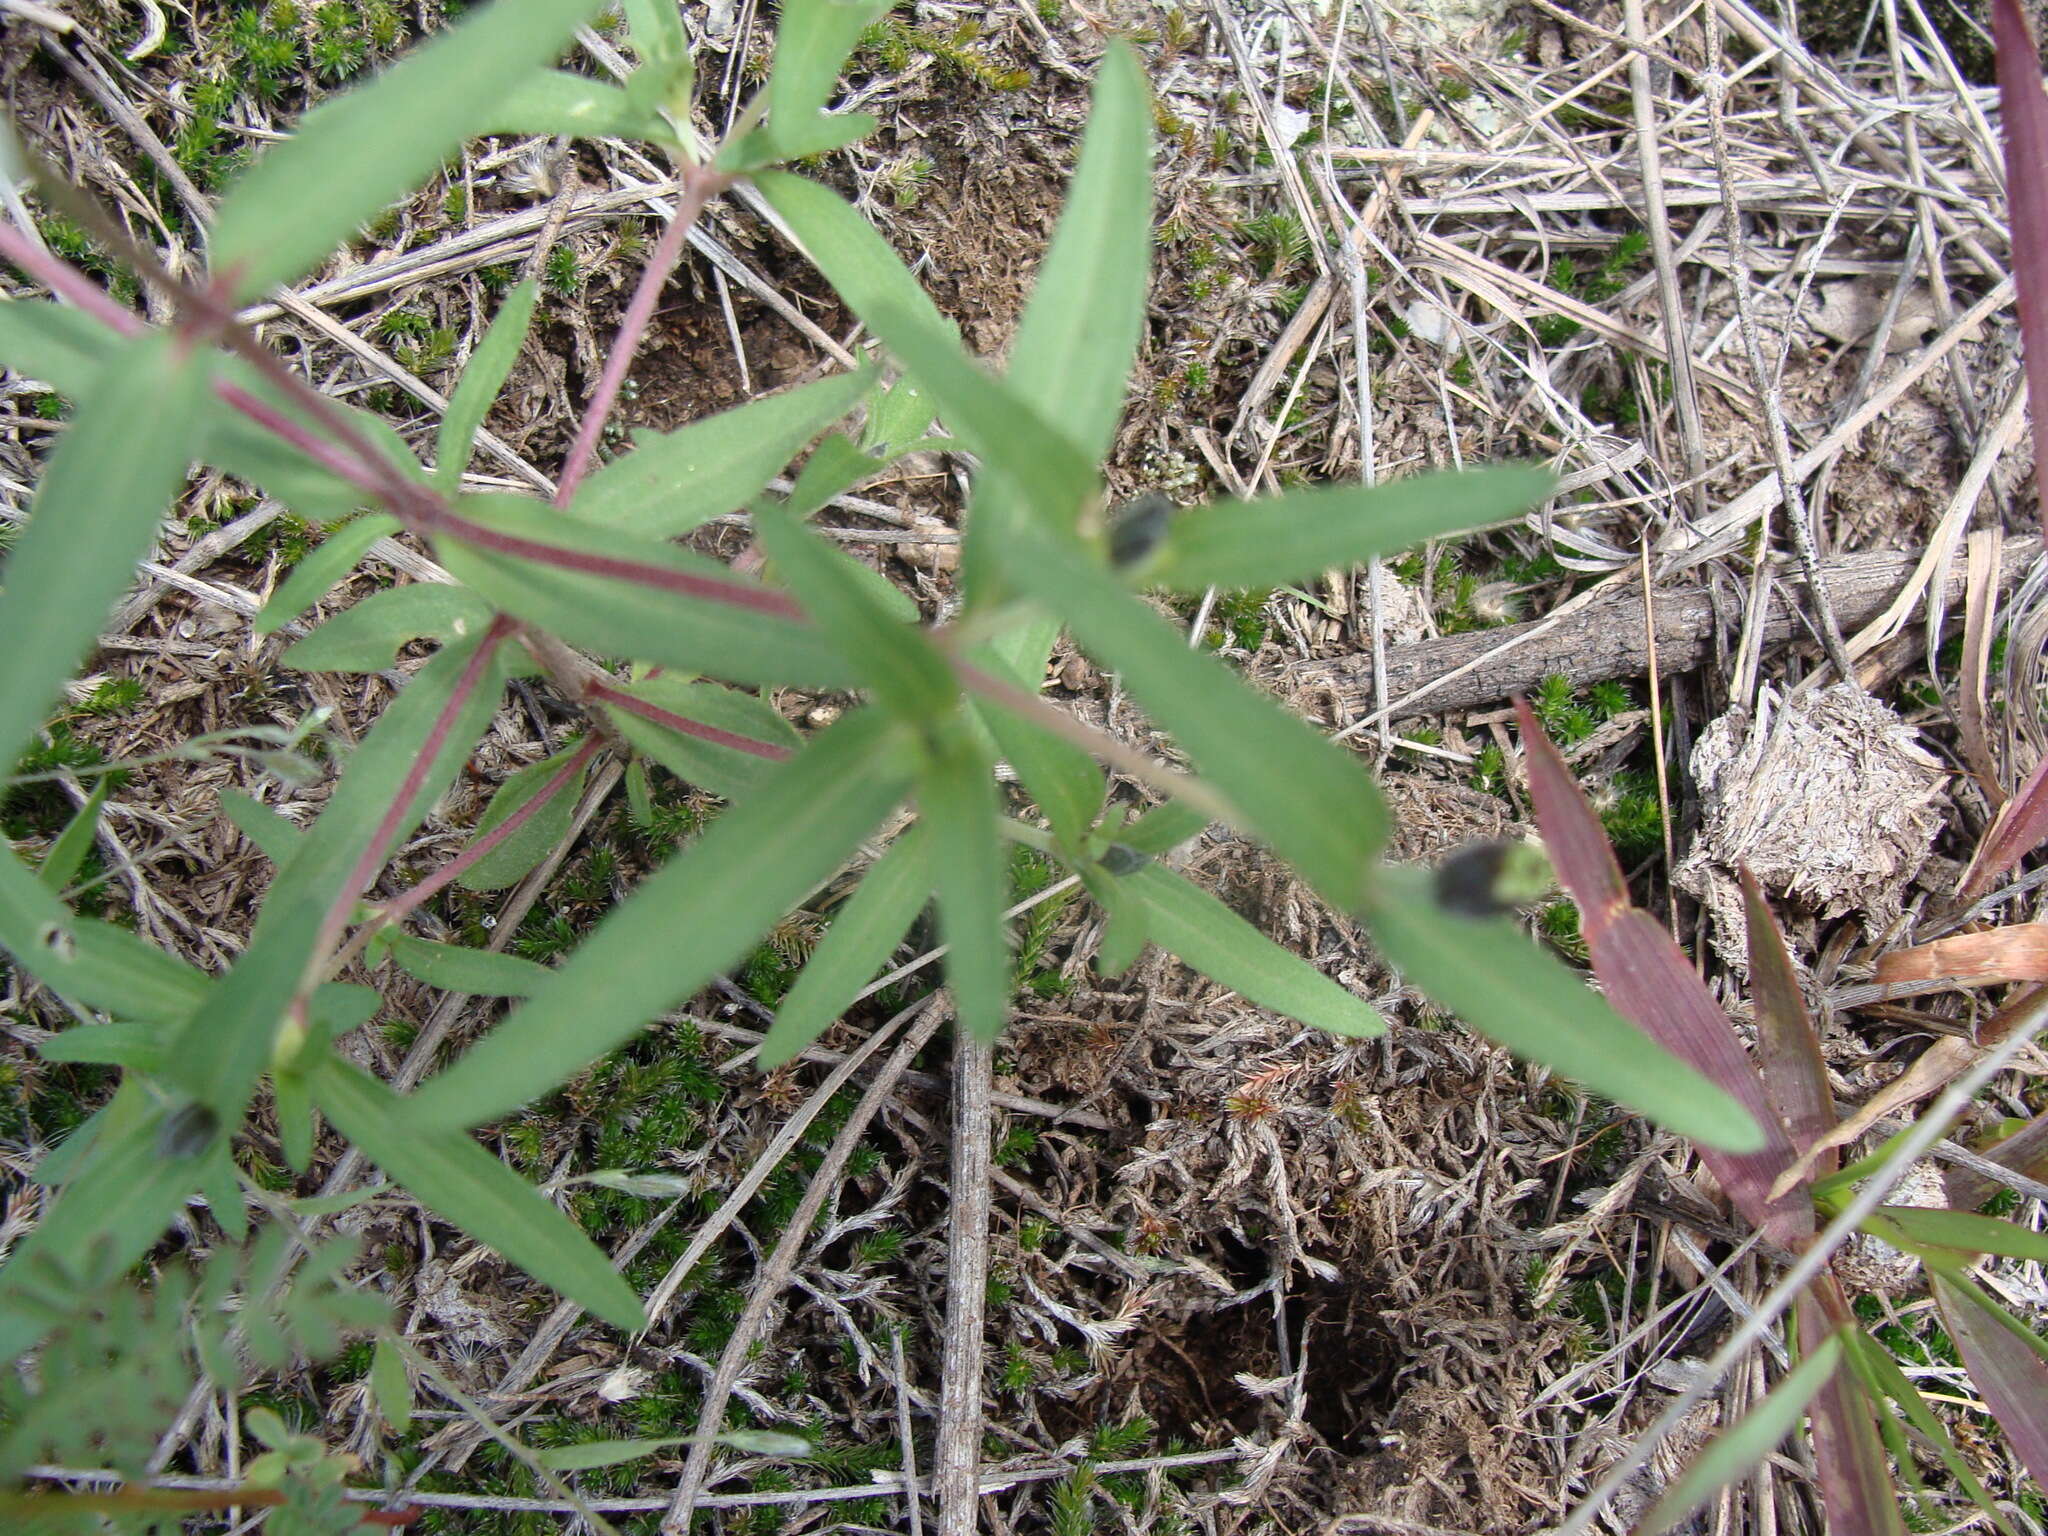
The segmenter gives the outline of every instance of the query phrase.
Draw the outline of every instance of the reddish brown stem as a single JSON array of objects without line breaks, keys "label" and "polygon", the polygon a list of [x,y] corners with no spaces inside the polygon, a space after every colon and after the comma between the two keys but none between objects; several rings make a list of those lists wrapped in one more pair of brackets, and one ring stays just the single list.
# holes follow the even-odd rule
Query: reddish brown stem
[{"label": "reddish brown stem", "polygon": [[[571,757],[528,801],[439,869],[385,905],[351,941],[350,950],[360,949],[359,942],[380,928],[403,920],[407,915],[481,861],[522,828],[577,777],[602,748],[602,739],[594,735],[587,737]],[[348,956],[344,955],[337,964],[345,964]]]},{"label": "reddish brown stem", "polygon": [[678,261],[689,231],[709,201],[732,185],[732,178],[702,166],[685,165],[680,172],[680,194],[676,208],[640,278],[584,414],[573,446],[557,483],[554,505],[567,508],[591,465],[604,426],[646,330],[651,321],[663,286]]},{"label": "reddish brown stem", "polygon": [[633,695],[601,683],[590,683],[584,690],[585,698],[593,698],[687,736],[733,749],[771,761],[785,761],[791,755],[790,748],[780,744],[760,741],[693,720]]},{"label": "reddish brown stem", "polygon": [[[96,1514],[118,1515],[151,1511],[185,1512],[195,1514],[238,1508],[276,1507],[285,1503],[285,1494],[277,1488],[247,1486],[221,1490],[135,1487],[101,1492],[41,1492],[8,1497],[0,1506],[28,1516],[51,1515],[62,1521],[73,1515]],[[397,1510],[364,1512],[357,1523],[373,1527],[400,1528],[423,1518],[426,1512],[421,1506],[408,1506]]]},{"label": "reddish brown stem", "polygon": [[503,614],[497,616],[470,658],[397,793],[326,914],[319,937],[312,951],[316,968],[342,937],[354,902],[366,890],[384,864],[407,817],[407,813],[447,743],[453,725],[486,674],[498,647],[517,630],[516,622]]},{"label": "reddish brown stem", "polygon": [[730,579],[690,573],[648,563],[568,548],[503,532],[449,512],[439,520],[440,531],[476,547],[554,567],[624,581],[684,596],[728,605],[774,617],[801,621],[805,616],[799,606],[786,595]]}]

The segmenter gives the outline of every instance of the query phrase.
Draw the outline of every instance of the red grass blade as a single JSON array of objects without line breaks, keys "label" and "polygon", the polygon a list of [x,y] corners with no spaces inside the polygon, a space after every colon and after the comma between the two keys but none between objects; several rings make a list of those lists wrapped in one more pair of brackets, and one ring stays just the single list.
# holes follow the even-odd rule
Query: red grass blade
[{"label": "red grass blade", "polygon": [[1578,905],[1593,968],[1611,1005],[1652,1039],[1740,1100],[1764,1128],[1767,1144],[1758,1152],[1737,1155],[1699,1147],[1700,1157],[1745,1217],[1773,1240],[1791,1247],[1814,1230],[1811,1205],[1796,1189],[1773,1203],[1770,1187],[1795,1157],[1794,1146],[1738,1036],[1678,946],[1649,914],[1632,905],[1603,827],[1525,700],[1516,701],[1539,830],[1563,884]]},{"label": "red grass blade", "polygon": [[[1882,1410],[1853,1371],[1839,1368],[1809,1406],[1810,1434],[1829,1536],[1904,1536],[1905,1529],[1875,1415]],[[1847,1302],[1832,1276],[1822,1275],[1796,1303],[1801,1341],[1818,1341],[1843,1324],[1830,1322],[1830,1315],[1856,1326]]]},{"label": "red grass blade", "polygon": [[2037,1484],[2048,1488],[2048,1361],[2010,1336],[2006,1328],[1986,1312],[1978,1301],[1937,1278],[1933,1287],[1947,1331],[1956,1343],[1973,1381]]},{"label": "red grass blade", "polygon": [[[1817,1034],[1807,1013],[1794,966],[1778,925],[1753,875],[1745,868],[1740,873],[1744,893],[1751,989],[1758,1033],[1758,1065],[1766,1092],[1799,1148],[1808,1148],[1833,1128],[1838,1119]],[[1815,1162],[1815,1174],[1832,1173],[1838,1159],[1831,1157]]]},{"label": "red grass blade", "polygon": [[1997,76],[2002,108],[2007,192],[2018,303],[2033,430],[2038,510],[2048,539],[2048,183],[2042,176],[2048,165],[2048,94],[2044,96],[2037,44],[2018,0],[1993,0],[1993,18]]}]

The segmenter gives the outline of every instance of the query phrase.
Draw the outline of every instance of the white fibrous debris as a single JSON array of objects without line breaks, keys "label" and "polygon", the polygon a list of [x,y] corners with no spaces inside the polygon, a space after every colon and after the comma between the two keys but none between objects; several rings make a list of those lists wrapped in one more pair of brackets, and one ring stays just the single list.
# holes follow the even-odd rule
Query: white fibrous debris
[{"label": "white fibrous debris", "polygon": [[1882,929],[1899,916],[1903,891],[1925,862],[1941,824],[1939,809],[1946,777],[1941,766],[1890,708],[1851,683],[1785,698],[1770,687],[1761,691],[1756,717],[1734,710],[1709,725],[1694,751],[1692,765],[1702,799],[1702,823],[1694,844],[1675,872],[1675,883],[1706,905],[1713,920],[1715,948],[1738,974],[1747,974],[1745,927],[1737,870],[1746,866],[1770,895],[1797,903],[1824,920],[1857,912],[1871,931]]}]

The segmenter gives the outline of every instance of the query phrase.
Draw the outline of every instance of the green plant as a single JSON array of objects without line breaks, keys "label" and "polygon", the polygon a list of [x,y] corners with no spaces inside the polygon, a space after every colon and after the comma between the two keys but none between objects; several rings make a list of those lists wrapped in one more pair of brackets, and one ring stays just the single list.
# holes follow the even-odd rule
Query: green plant
[{"label": "green plant", "polygon": [[[247,1119],[264,1087],[286,1163],[310,1168],[317,1115],[429,1209],[621,1330],[643,1325],[640,1299],[575,1222],[471,1134],[565,1087],[748,956],[794,975],[760,1059],[784,1063],[845,1011],[934,899],[953,1013],[970,1046],[1001,1031],[1018,977],[1003,916],[1013,849],[1084,890],[1109,919],[1097,964],[1115,973],[1154,942],[1260,1004],[1343,1034],[1379,1033],[1378,1013],[1159,860],[1215,818],[1267,841],[1326,900],[1361,917],[1409,979],[1503,1042],[1713,1146],[1749,1146],[1760,1132],[1741,1104],[1640,1036],[1502,914],[1446,906],[1426,873],[1387,863],[1388,809],[1357,760],[1186,642],[1139,594],[1253,593],[1217,626],[1246,647],[1263,637],[1261,593],[1330,569],[1521,514],[1551,483],[1529,468],[1432,475],[1375,489],[1334,485],[1112,529],[1097,465],[1112,441],[1144,316],[1150,208],[1147,87],[1128,49],[1107,54],[1071,195],[1000,378],[972,358],[897,256],[837,192],[775,167],[826,154],[870,132],[872,118],[822,110],[874,4],[786,0],[775,68],[730,140],[706,147],[686,125],[690,62],[672,9],[628,2],[639,75],[620,87],[548,67],[592,6],[582,0],[497,0],[308,116],[226,188],[211,235],[209,285],[183,286],[76,192],[45,178],[52,200],[173,299],[176,321],[155,332],[33,241],[0,224],[0,254],[75,302],[0,303],[0,358],[76,401],[0,593],[0,762],[20,754],[93,641],[197,455],[274,496],[327,538],[298,561],[257,621],[267,634],[309,612],[381,538],[403,529],[426,543],[455,581],[377,590],[291,644],[295,669],[378,673],[415,642],[435,649],[352,751],[310,828],[244,805],[230,813],[277,867],[248,945],[219,977],[70,907],[11,850],[0,856],[0,942],[14,967],[96,1021],[57,1034],[44,1055],[121,1070],[116,1096],[54,1155],[61,1192],[0,1269],[0,1341],[19,1356],[77,1322],[46,1278],[61,1255],[89,1255],[110,1275],[138,1262],[198,1191],[229,1227]],[[230,309],[312,269],[484,131],[637,137],[675,156],[682,182],[561,469],[553,502],[460,490],[472,444],[532,325],[538,286],[511,288],[454,386],[427,469],[389,424],[323,397],[229,318]],[[749,178],[903,372],[850,371],[636,442],[605,465],[596,453],[662,289],[701,210]],[[807,524],[820,507],[924,444],[937,416],[983,463],[963,550],[964,611],[937,628]],[[451,888],[503,889],[549,856],[602,757],[624,751],[632,815],[667,861],[620,898],[586,869],[604,916],[541,909],[504,954],[411,935],[412,915]],[[359,905],[389,860],[460,772],[509,679],[537,668],[597,726],[502,784],[466,848],[396,897]],[[517,1000],[482,1037],[404,1096],[330,1047],[379,1011],[375,990],[340,979],[359,958],[395,964],[432,988]],[[1086,727],[1035,692],[1062,627],[1126,684],[1193,767],[1184,772]],[[775,944],[791,912],[909,806],[916,822],[868,867],[814,944]],[[671,541],[736,506],[749,506],[769,573],[745,576]],[[297,12],[238,12],[230,42],[264,79],[297,67]],[[803,737],[758,691],[787,686],[862,695],[840,720]],[[281,1431],[266,1467],[315,1504],[333,1492],[328,1463]],[[745,1289],[700,1289],[685,1331],[705,1350],[733,1334]],[[567,1197],[594,1222],[637,1211],[632,1172]],[[770,1228],[795,1209],[808,1149],[759,1198]],[[650,763],[698,793],[664,825]],[[1148,787],[1160,804],[1133,816],[1097,759]],[[412,314],[390,322],[425,366],[438,329]],[[622,1159],[650,1150],[613,1123],[599,1145]],[[543,281],[566,288],[576,257],[558,247]],[[814,443],[786,497],[768,482]],[[1021,946],[1038,975],[1050,927]],[[997,757],[1016,768],[1020,790],[998,789]],[[865,406],[861,437],[830,430]]]}]

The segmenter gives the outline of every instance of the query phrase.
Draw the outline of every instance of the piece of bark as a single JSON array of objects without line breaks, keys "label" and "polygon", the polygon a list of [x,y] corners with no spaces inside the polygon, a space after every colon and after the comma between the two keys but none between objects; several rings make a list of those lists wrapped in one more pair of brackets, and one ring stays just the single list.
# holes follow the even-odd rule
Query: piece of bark
[{"label": "piece of bark", "polygon": [[[1572,614],[1388,647],[1386,658],[1386,697],[1395,720],[1473,709],[1531,691],[1548,675],[1563,675],[1574,685],[1647,675],[1649,655],[1641,587],[1624,581]],[[1909,580],[1919,554],[1882,552],[1842,556],[1825,563],[1821,573],[1842,630],[1852,633],[1879,615]],[[1713,601],[1704,587],[1692,586],[1654,594],[1659,675],[1687,672],[1712,659],[1717,618]],[[1290,662],[1285,679],[1291,690],[1323,688],[1335,692],[1356,716],[1374,711],[1371,656],[1357,654]],[[1802,581],[1789,575],[1779,584],[1762,636],[1767,649],[1810,636]],[[2034,555],[2030,542],[2016,541],[1998,573],[2000,592],[2010,591]],[[1966,570],[1958,559],[1946,581],[1951,605],[1962,596]],[[1414,691],[1469,664],[1471,670],[1406,703]],[[1731,619],[1740,595],[1731,591],[1722,604]]]}]

